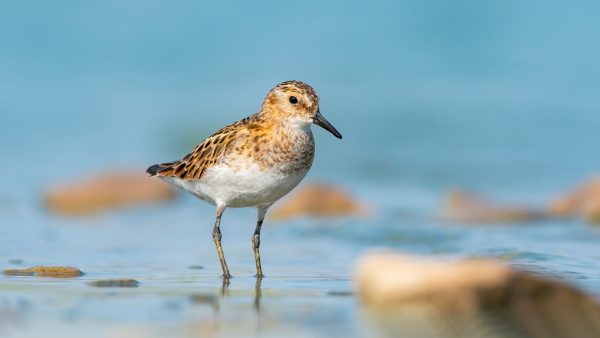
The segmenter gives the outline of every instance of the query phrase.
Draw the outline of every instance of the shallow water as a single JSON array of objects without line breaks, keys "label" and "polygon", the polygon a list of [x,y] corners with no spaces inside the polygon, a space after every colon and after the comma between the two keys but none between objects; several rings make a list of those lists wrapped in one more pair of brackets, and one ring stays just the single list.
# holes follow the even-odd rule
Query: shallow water
[{"label": "shallow water", "polygon": [[[267,224],[263,231],[261,253],[266,276],[257,287],[250,241],[253,226],[244,226],[254,213],[229,209],[223,220],[223,246],[234,278],[224,288],[211,236],[210,210],[204,210],[195,199],[185,197],[174,203],[102,216],[96,218],[64,219],[46,215],[46,222],[13,223],[1,230],[5,243],[0,252],[5,267],[40,265],[73,265],[87,273],[75,279],[0,276],[0,310],[4,313],[0,328],[4,336],[47,336],[78,337],[84,332],[91,337],[152,336],[192,336],[208,334],[219,336],[317,336],[340,334],[350,337],[370,336],[372,323],[362,311],[354,294],[352,266],[359,253],[374,247],[392,247],[403,251],[456,257],[483,256],[498,258],[516,266],[568,281],[600,296],[597,244],[600,234],[598,229],[579,223],[552,222],[513,226],[451,226],[423,217],[398,215],[392,210],[378,210],[379,214],[389,215],[356,220],[317,221],[305,220]],[[136,278],[141,286],[131,289],[102,289],[86,285],[89,281],[108,278]],[[23,260],[21,264],[7,264],[10,258]]]},{"label": "shallow water", "polygon": [[[352,292],[352,270],[355,259],[366,250],[381,247],[446,257],[488,256],[570,282],[600,297],[600,229],[580,221],[561,220],[515,225],[448,225],[436,220],[444,190],[454,186],[470,188],[500,200],[539,207],[573,185],[598,172],[597,148],[600,119],[600,50],[595,33],[599,30],[597,2],[574,4],[564,1],[449,2],[435,0],[363,3],[243,4],[220,4],[104,1],[102,5],[12,2],[0,10],[0,176],[0,268],[40,265],[71,265],[82,269],[87,275],[70,280],[0,276],[0,336],[67,337],[194,336],[208,334],[227,336],[367,336],[373,330]],[[260,246],[265,274],[257,302],[251,239],[255,215],[252,210],[226,210],[222,224],[224,250],[234,277],[224,297],[211,235],[213,208],[185,195],[171,203],[115,211],[95,217],[65,218],[52,215],[43,209],[40,196],[46,187],[108,169],[126,167],[143,170],[147,165],[180,157],[214,130],[257,110],[266,91],[275,83],[292,78],[304,80],[315,86],[321,97],[321,111],[345,136],[340,141],[316,127],[317,156],[307,180],[337,183],[374,208],[370,218],[323,220],[299,219],[280,223],[266,222]],[[123,277],[141,281],[136,289],[99,289],[86,285],[89,280]]]}]

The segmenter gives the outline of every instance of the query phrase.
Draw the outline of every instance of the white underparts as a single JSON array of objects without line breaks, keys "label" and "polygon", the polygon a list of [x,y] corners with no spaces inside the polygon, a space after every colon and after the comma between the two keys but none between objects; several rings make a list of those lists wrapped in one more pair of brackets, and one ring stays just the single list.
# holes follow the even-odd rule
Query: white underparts
[{"label": "white underparts", "polygon": [[242,169],[237,169],[224,164],[217,165],[208,169],[201,180],[184,180],[174,177],[160,177],[164,180],[174,186],[190,192],[197,197],[214,205],[224,205],[228,207],[252,207],[262,205],[270,205],[289,192],[305,177],[308,169],[292,174],[283,173],[273,169],[262,170],[258,164],[253,163]]}]

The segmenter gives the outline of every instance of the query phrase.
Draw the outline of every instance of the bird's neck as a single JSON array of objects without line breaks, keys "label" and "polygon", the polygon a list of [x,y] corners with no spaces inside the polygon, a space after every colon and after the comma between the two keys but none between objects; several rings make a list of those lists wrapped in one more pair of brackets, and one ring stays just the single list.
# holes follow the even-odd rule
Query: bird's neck
[{"label": "bird's neck", "polygon": [[292,135],[293,134],[311,134],[311,121],[299,116],[292,115],[279,109],[270,109],[263,107],[263,109],[257,114],[264,123],[273,125],[277,131]]},{"label": "bird's neck", "polygon": [[273,115],[261,115],[262,124],[269,127],[264,128],[270,130],[269,134],[268,149],[268,153],[265,159],[272,162],[271,164],[278,167],[280,171],[293,172],[310,168],[314,155],[314,140],[311,128],[311,124],[289,116]]}]

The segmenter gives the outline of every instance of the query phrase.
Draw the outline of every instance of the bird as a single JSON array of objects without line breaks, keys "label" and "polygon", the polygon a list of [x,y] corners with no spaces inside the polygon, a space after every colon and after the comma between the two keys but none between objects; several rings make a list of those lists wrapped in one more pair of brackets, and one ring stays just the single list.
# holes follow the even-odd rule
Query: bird
[{"label": "bird", "polygon": [[342,140],[342,136],[320,112],[319,96],[311,86],[301,81],[292,80],[280,83],[269,90],[258,112],[229,125],[214,133],[199,144],[188,154],[180,160],[151,165],[146,171],[150,176],[159,178],[177,188],[184,190],[216,207],[216,217],[212,233],[213,239],[222,269],[223,278],[227,279],[231,277],[221,245],[221,218],[226,208],[256,208],[258,216],[252,241],[256,267],[256,277],[263,278],[259,247],[261,227],[268,210],[274,203],[295,188],[304,178],[312,165],[315,151],[315,144],[311,128],[312,124],[316,124]]}]

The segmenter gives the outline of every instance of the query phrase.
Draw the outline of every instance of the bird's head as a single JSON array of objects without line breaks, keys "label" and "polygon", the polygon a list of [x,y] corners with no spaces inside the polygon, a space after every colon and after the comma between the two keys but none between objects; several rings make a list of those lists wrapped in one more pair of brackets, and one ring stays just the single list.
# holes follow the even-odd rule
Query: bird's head
[{"label": "bird's head", "polygon": [[267,95],[262,106],[261,112],[277,118],[282,118],[302,126],[308,126],[313,123],[318,125],[330,132],[336,137],[341,139],[342,135],[321,115],[319,107],[319,98],[315,90],[307,84],[300,81],[293,80],[281,83],[272,88]]}]

